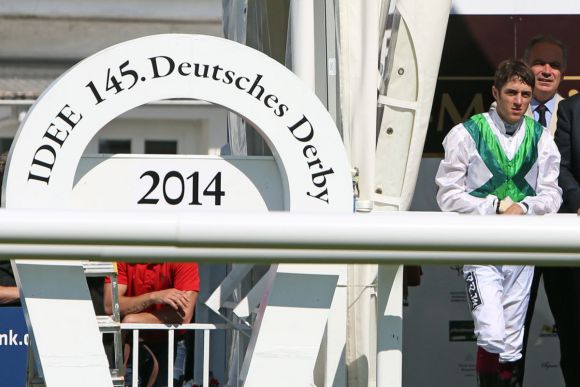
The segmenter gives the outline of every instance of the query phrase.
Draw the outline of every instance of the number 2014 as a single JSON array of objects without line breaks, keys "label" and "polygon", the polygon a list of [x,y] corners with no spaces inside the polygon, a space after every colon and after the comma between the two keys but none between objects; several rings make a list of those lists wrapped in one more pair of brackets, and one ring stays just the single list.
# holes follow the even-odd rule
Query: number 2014
[{"label": "number 2014", "polygon": [[[165,174],[162,182],[160,175],[154,171],[150,170],[143,173],[140,178],[148,177],[152,178],[150,187],[146,194],[136,203],[141,204],[158,204],[160,199],[156,197],[154,192],[161,183],[163,198],[168,205],[176,205],[181,204],[185,196],[186,186],[191,187],[191,195],[192,199],[187,205],[202,205],[199,195],[200,185],[199,172],[195,172],[185,178],[180,172],[174,171],[170,171]],[[221,188],[221,172],[218,172],[209,183],[202,192],[202,196],[214,197],[214,204],[217,206],[221,205],[221,198],[226,194]],[[170,196],[167,189],[168,182],[172,179],[176,181],[178,185],[177,194],[173,193],[173,196]]]}]

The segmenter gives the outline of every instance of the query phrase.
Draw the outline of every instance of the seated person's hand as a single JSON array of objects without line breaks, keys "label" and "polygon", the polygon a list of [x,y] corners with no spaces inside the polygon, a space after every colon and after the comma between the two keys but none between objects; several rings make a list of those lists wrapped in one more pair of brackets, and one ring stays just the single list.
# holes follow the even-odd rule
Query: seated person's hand
[{"label": "seated person's hand", "polygon": [[187,294],[187,291],[183,291],[176,289],[172,288],[168,289],[159,291],[153,293],[154,303],[159,304],[164,304],[169,306],[177,312],[184,311],[189,305],[190,300]]}]

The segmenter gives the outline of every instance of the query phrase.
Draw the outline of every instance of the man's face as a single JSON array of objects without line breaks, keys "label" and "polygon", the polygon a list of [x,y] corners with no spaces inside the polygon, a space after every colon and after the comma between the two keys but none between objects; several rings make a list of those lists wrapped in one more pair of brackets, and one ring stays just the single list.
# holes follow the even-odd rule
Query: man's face
[{"label": "man's face", "polygon": [[513,124],[517,122],[525,113],[531,100],[532,94],[532,87],[522,82],[520,78],[513,76],[499,91],[494,85],[492,88],[492,93],[497,103],[496,110],[500,117],[506,122]]},{"label": "man's face", "polygon": [[542,42],[533,46],[530,52],[528,65],[530,66],[535,76],[535,85],[533,93],[534,98],[540,102],[545,102],[555,95],[559,86],[562,76],[564,70],[563,65],[563,54],[562,49],[553,43]]}]

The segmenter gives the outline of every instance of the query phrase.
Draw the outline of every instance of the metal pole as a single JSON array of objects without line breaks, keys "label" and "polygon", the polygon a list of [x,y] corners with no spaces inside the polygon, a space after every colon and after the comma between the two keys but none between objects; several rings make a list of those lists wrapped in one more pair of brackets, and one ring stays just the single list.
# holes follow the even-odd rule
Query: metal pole
[{"label": "metal pole", "polygon": [[290,39],[292,58],[292,71],[296,74],[309,86],[311,90],[315,90],[315,77],[314,16],[314,8],[312,0],[291,0],[290,9],[290,27],[291,39]]},{"label": "metal pole", "polygon": [[135,329],[133,332],[132,358],[132,386],[138,386],[138,377],[139,371],[138,367],[139,349],[139,330]]},{"label": "metal pole", "polygon": [[193,216],[183,212],[96,212],[0,210],[0,258],[14,258],[87,259],[113,261],[122,257],[127,261],[153,261],[162,257],[173,260],[192,260],[214,262],[254,262],[383,263],[390,264],[509,263],[523,264],[574,265],[580,256],[580,220],[577,216],[564,214],[526,217],[490,216],[470,216],[447,213],[412,213],[398,212],[360,215],[356,214],[297,214],[285,213],[221,214],[197,213]]}]

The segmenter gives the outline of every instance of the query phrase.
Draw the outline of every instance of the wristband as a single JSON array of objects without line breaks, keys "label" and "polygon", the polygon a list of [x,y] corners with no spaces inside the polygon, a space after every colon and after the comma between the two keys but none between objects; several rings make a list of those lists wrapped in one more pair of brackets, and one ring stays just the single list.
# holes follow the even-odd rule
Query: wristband
[{"label": "wristband", "polygon": [[527,214],[529,210],[529,206],[528,204],[524,202],[522,202],[518,203],[524,207],[524,214]]}]

